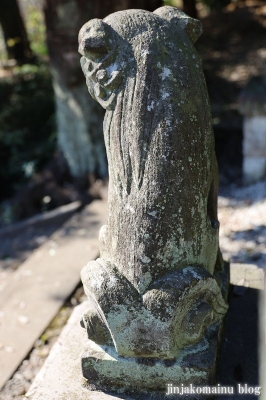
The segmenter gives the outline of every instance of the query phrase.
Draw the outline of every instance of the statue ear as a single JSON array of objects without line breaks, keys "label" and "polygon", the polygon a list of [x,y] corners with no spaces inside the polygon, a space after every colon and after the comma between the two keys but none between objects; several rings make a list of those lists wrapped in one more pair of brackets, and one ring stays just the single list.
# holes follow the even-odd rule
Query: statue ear
[{"label": "statue ear", "polygon": [[197,42],[196,41],[202,33],[203,29],[202,24],[199,20],[191,18],[188,15],[174,7],[166,6],[161,7],[154,11],[154,13],[174,24],[181,28],[186,33],[193,43]]}]

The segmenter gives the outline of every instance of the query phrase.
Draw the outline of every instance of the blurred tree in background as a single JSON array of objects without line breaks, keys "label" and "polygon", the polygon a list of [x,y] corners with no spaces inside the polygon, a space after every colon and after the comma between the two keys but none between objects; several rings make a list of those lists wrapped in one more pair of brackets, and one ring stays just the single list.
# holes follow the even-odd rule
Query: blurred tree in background
[{"label": "blurred tree in background", "polygon": [[183,11],[187,14],[193,18],[198,18],[198,14],[196,6],[196,0],[183,0]]},{"label": "blurred tree in background", "polygon": [[182,10],[191,17],[194,18],[198,19],[199,15],[198,11],[197,4],[201,4],[210,10],[217,10],[221,9],[227,5],[231,3],[231,0],[164,0],[164,4],[167,5],[174,6]]},{"label": "blurred tree in background", "polygon": [[7,54],[9,59],[14,59],[20,64],[33,62],[35,58],[31,49],[30,46],[27,34],[17,1],[18,0],[0,0],[0,24],[1,24],[4,36]]}]

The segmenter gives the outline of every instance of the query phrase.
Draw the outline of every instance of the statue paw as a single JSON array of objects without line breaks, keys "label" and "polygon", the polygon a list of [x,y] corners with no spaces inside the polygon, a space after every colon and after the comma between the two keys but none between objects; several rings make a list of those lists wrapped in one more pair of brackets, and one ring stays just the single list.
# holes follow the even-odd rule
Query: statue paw
[{"label": "statue paw", "polygon": [[96,306],[93,301],[89,301],[89,305],[88,312],[84,313],[80,321],[81,326],[86,329],[87,334],[89,339],[100,345],[112,345],[113,341],[110,333],[106,325],[102,319],[98,311]]}]

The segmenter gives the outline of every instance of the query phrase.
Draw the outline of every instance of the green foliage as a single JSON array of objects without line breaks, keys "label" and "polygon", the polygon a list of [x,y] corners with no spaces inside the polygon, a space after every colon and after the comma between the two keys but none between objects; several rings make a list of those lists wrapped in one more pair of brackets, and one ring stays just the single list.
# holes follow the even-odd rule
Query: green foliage
[{"label": "green foliage", "polygon": [[51,157],[56,147],[56,137],[55,130],[53,90],[50,75],[46,66],[38,67],[30,65],[26,65],[16,69],[15,73],[12,77],[0,80],[0,156],[1,160],[0,169],[0,199],[4,199],[13,194],[16,189],[22,184],[27,181],[34,172],[38,172]]},{"label": "green foliage", "polygon": [[[33,52],[37,57],[41,58],[48,55],[47,49],[46,42],[46,29],[44,20],[44,16],[42,10],[33,5],[24,2],[25,12],[25,26],[28,36],[31,48]],[[7,60],[7,56],[4,43],[4,39],[2,30],[0,25],[0,60],[4,61]],[[12,46],[12,40],[14,43],[14,39],[10,39],[10,43]]]},{"label": "green foliage", "polygon": [[26,23],[26,27],[31,47],[31,48],[35,55],[40,56],[47,55],[47,50],[45,36],[45,27],[44,18],[43,14],[41,10],[33,6],[28,6],[27,13]]},{"label": "green foliage", "polygon": [[178,8],[181,9],[182,9],[182,0],[163,0],[163,5],[173,6]]}]

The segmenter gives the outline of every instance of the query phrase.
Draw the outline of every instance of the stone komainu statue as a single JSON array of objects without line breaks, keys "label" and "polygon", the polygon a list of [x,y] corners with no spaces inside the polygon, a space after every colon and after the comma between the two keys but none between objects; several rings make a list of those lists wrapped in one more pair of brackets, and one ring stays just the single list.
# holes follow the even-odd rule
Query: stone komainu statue
[{"label": "stone komainu statue", "polygon": [[177,359],[184,346],[193,346],[203,338],[208,327],[217,325],[227,310],[217,276],[223,271],[223,263],[219,250],[218,240],[217,201],[218,175],[208,95],[200,61],[193,45],[201,33],[201,23],[173,7],[162,7],[152,13],[141,10],[130,10],[114,13],[103,20],[95,19],[83,25],[79,35],[79,51],[82,55],[81,63],[90,94],[105,108],[104,132],[109,168],[109,206],[108,224],[100,230],[100,258],[88,264],[82,271],[82,278],[85,290],[90,302],[90,309],[83,319],[89,338],[99,344],[113,346],[120,356],[142,358]]}]

